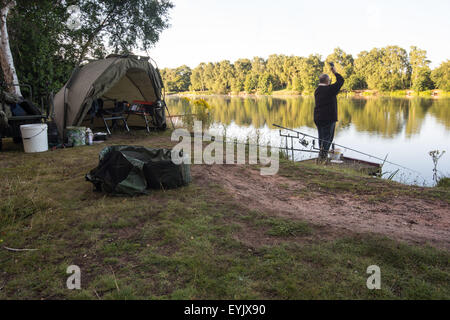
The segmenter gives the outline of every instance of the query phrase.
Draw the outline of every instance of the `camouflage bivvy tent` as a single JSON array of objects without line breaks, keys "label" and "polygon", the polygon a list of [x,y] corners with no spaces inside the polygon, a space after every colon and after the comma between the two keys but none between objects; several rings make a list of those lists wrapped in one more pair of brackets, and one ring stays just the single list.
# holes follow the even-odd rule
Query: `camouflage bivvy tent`
[{"label": "camouflage bivvy tent", "polygon": [[[137,100],[157,103],[162,101],[162,92],[163,84],[158,69],[151,64],[148,57],[140,57],[132,55],[110,55],[105,59],[94,61],[82,66],[76,68],[73,72],[70,78],[63,88],[57,93],[54,99],[54,107],[55,119],[60,135],[63,135],[64,129],[70,126],[80,126],[85,119],[94,101],[98,99],[103,99],[110,102],[114,100],[131,102]],[[164,127],[165,125],[165,115],[164,117]]]}]

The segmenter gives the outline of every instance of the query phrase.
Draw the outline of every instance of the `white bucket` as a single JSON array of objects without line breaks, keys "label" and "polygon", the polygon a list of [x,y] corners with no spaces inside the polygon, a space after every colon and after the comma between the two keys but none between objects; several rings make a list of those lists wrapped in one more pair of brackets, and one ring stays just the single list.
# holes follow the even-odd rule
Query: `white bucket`
[{"label": "white bucket", "polygon": [[21,125],[20,127],[25,153],[31,153],[48,151],[48,139],[47,132],[48,128],[47,124],[30,124],[26,125]]}]

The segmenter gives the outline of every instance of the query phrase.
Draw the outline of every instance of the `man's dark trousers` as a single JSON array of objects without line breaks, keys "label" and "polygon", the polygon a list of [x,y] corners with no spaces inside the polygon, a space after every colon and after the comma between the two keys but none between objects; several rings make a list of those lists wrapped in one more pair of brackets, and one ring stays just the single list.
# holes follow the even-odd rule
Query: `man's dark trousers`
[{"label": "man's dark trousers", "polygon": [[318,129],[319,141],[319,147],[320,149],[319,158],[324,159],[326,159],[332,142],[334,138],[334,135],[336,122],[316,122],[316,125]]}]

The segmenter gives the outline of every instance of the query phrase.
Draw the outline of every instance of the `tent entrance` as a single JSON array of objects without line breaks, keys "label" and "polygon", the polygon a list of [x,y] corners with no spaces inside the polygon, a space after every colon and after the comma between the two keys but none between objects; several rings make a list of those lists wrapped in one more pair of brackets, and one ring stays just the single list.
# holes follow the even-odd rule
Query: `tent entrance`
[{"label": "tent entrance", "polygon": [[[112,88],[102,95],[103,105],[103,109],[114,109],[114,102],[119,102],[126,101],[131,104],[134,101],[142,101],[155,102],[157,99],[152,81],[145,70],[134,68],[130,68],[127,72]],[[128,121],[128,125],[134,127],[144,127],[145,123],[141,117],[133,115],[130,115]],[[92,124],[94,128],[104,127],[103,120],[96,116]],[[83,124],[89,125],[92,119],[90,113],[88,113],[83,120]]]},{"label": "tent entrance", "polygon": [[[102,97],[105,101],[111,100],[122,101],[126,101],[130,103],[135,100],[153,102],[157,99],[154,88],[149,76],[145,71],[141,69],[131,68],[127,72],[109,91],[105,93]],[[111,105],[105,105],[105,107],[111,107]]]}]

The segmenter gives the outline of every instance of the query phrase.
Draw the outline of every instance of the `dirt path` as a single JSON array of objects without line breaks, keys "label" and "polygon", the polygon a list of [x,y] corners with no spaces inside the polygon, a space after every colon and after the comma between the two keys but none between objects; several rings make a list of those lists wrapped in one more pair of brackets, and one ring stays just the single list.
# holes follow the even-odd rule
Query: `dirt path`
[{"label": "dirt path", "polygon": [[236,165],[220,165],[210,166],[202,165],[192,167],[192,175],[197,183],[208,182],[221,185],[233,195],[239,201],[250,209],[260,210],[284,217],[305,220],[315,224],[361,233],[375,233],[416,244],[428,243],[434,246],[450,250],[450,208],[443,202],[429,201],[407,197],[399,197],[388,203],[370,203],[366,201],[353,198],[351,194],[338,194],[305,192],[307,187],[301,183],[277,175],[273,176],[261,176],[258,171]]}]

